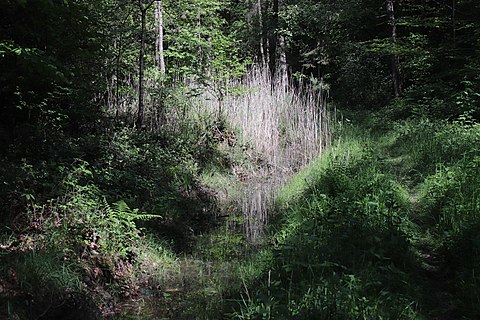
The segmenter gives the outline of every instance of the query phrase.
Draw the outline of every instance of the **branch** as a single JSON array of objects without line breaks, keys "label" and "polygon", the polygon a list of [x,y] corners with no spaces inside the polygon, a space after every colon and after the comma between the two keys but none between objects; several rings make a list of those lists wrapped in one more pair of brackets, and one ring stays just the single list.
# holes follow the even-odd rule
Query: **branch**
[{"label": "branch", "polygon": [[151,0],[151,2],[145,7],[145,11],[146,10],[150,9],[155,2],[159,0]]},{"label": "branch", "polygon": [[143,1],[142,0],[138,0],[138,5],[141,11],[144,12],[150,9],[155,2],[159,0],[152,0],[147,4],[142,6]]}]

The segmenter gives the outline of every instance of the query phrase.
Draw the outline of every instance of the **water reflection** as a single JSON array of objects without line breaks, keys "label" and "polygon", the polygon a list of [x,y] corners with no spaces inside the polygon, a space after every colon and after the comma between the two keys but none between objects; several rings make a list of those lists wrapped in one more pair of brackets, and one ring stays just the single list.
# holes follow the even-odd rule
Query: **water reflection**
[{"label": "water reflection", "polygon": [[242,213],[245,219],[244,226],[246,237],[250,242],[255,243],[259,241],[262,236],[267,225],[270,216],[273,212],[273,208],[278,191],[284,183],[286,179],[285,175],[253,180],[244,185],[241,207],[242,207]]}]

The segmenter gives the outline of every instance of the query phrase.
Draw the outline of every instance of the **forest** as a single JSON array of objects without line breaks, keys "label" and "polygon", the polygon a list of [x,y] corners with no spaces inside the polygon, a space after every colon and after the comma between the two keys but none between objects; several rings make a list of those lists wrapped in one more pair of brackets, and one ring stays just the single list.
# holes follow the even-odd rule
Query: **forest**
[{"label": "forest", "polygon": [[427,320],[480,319],[480,0],[0,0],[0,319],[148,319],[380,319],[414,319]]}]

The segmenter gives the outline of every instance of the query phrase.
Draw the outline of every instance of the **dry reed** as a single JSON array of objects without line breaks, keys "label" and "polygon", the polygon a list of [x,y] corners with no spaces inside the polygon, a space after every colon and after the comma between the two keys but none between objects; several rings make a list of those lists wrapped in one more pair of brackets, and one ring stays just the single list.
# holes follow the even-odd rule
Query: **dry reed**
[{"label": "dry reed", "polygon": [[[227,86],[232,92],[241,92],[241,94],[226,94],[222,102],[208,90],[199,96],[200,88],[194,81],[178,79],[176,88],[169,89],[168,102],[163,100],[163,107],[155,104],[154,92],[158,85],[147,80],[145,120],[146,127],[153,131],[165,130],[178,135],[191,130],[192,125],[196,125],[210,117],[210,122],[220,116],[227,124],[237,132],[237,138],[254,162],[261,160],[262,166],[254,165],[248,168],[238,168],[248,171],[249,183],[243,191],[243,196],[238,200],[246,219],[245,230],[248,238],[254,242],[261,235],[263,228],[268,222],[268,210],[275,198],[276,192],[290,174],[298,170],[315,158],[331,143],[332,137],[326,107],[325,98],[321,90],[301,81],[281,85],[274,82],[267,67],[255,65],[243,78],[230,80]],[[136,112],[128,104],[117,101],[116,108],[111,108],[110,112],[133,120]],[[131,91],[122,101],[131,101]],[[218,113],[221,105],[221,114]]]},{"label": "dry reed", "polygon": [[231,81],[230,88],[242,88],[244,93],[240,95],[230,95],[223,101],[222,112],[226,120],[234,127],[239,129],[242,143],[249,146],[276,171],[291,172],[297,170],[319,155],[322,151],[331,141],[331,136],[329,128],[329,119],[327,115],[325,99],[321,90],[316,89],[311,85],[301,82],[295,85],[289,84],[285,86],[273,85],[273,80],[267,68],[254,66],[246,76],[239,80]]},{"label": "dry reed", "polygon": [[[296,171],[320,154],[331,141],[331,133],[326,108],[325,98],[321,90],[315,89],[313,86],[300,81],[294,85],[291,83],[284,85],[275,84],[267,67],[254,65],[243,78],[230,80],[227,87],[243,94],[227,94],[222,102],[222,116],[228,124],[239,132],[239,139],[243,145],[251,148],[256,157],[265,161],[270,169],[275,171],[292,172]],[[171,131],[187,130],[190,124],[206,116],[218,117],[219,99],[209,92],[198,95],[200,88],[191,81],[178,79],[181,85],[168,93],[168,102],[176,105],[158,105],[158,98],[164,101],[165,97],[155,98],[160,88],[149,80],[146,84],[146,95],[145,126],[152,131],[164,130]],[[136,112],[133,99],[136,93],[129,91],[114,95],[112,84],[107,105],[107,112],[112,115],[133,121]]]}]

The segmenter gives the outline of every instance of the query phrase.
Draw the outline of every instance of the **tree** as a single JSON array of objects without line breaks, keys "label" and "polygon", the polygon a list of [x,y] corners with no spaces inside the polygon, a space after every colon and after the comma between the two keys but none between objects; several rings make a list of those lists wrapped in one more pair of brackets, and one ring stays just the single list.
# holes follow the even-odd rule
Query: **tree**
[{"label": "tree", "polygon": [[[402,89],[400,71],[399,67],[400,61],[398,54],[394,53],[391,58],[391,62],[392,78],[395,97],[401,96]],[[395,5],[394,0],[386,0],[387,15],[391,29],[391,40],[394,47],[397,43],[397,28],[396,26],[394,6]]]},{"label": "tree", "polygon": [[270,32],[269,41],[270,46],[269,49],[269,56],[270,70],[272,77],[276,77],[277,61],[277,46],[278,38],[277,40],[278,32],[278,26],[279,4],[279,0],[273,0],[273,4],[271,16],[270,21],[270,27],[269,34]]},{"label": "tree", "polygon": [[164,44],[163,13],[163,9],[162,0],[156,0],[156,9],[155,13],[156,21],[156,35],[157,33],[156,42],[156,54],[155,58],[156,64],[160,71],[162,76],[164,76],[166,72],[166,69],[164,57]]},{"label": "tree", "polygon": [[[279,67],[278,65],[279,73],[279,77],[278,82],[279,84],[283,89],[285,91],[288,84],[288,73],[287,58],[285,38],[285,28],[281,28],[283,29],[277,31],[278,35],[278,51],[279,59],[278,57]],[[283,2],[283,0],[279,0],[279,5],[282,6]]]},{"label": "tree", "polygon": [[268,63],[268,52],[265,48],[264,30],[263,15],[262,11],[263,9],[262,2],[261,0],[257,0],[255,7],[256,7],[256,11],[258,19],[260,37],[259,42],[260,60],[263,66],[266,66]]},{"label": "tree", "polygon": [[39,0],[37,1],[0,1],[0,71],[0,122],[11,141],[23,134],[32,137],[34,132],[73,130],[77,132],[95,126],[105,84],[102,77],[98,77],[106,68],[104,62],[107,54],[103,49],[103,45],[108,41],[104,36],[104,18],[108,5],[101,1],[57,1]]},{"label": "tree", "polygon": [[141,24],[140,41],[139,65],[138,94],[138,110],[136,122],[135,122],[137,129],[141,129],[143,126],[145,109],[144,104],[144,73],[145,45],[146,19],[147,13],[149,9],[153,4],[155,0],[149,0],[150,2],[145,3],[145,0],[138,0],[138,6],[140,13]]}]

